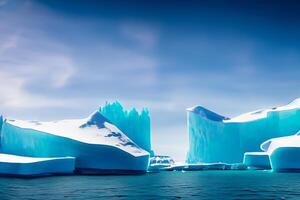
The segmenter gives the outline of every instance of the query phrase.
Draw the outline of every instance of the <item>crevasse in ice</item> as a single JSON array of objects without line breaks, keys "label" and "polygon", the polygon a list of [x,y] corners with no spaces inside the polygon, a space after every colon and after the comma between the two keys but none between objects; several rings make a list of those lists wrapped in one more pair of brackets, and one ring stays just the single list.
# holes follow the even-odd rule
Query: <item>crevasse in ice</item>
[{"label": "crevasse in ice", "polygon": [[150,118],[148,110],[144,108],[140,113],[134,108],[129,111],[125,110],[119,102],[117,101],[111,103],[107,103],[99,109],[100,113],[108,119],[112,123],[116,126],[123,132],[133,141],[142,148],[151,153],[152,153],[151,147],[150,128]]},{"label": "crevasse in ice", "polygon": [[187,156],[187,162],[192,163],[207,162],[205,163],[216,162],[237,163],[243,161],[243,154],[246,152],[256,152],[260,151],[260,144],[271,138],[293,135],[300,129],[300,99],[297,99],[287,105],[246,113],[231,119],[222,116],[208,110],[200,106],[198,106],[187,109],[189,140],[189,150]]}]

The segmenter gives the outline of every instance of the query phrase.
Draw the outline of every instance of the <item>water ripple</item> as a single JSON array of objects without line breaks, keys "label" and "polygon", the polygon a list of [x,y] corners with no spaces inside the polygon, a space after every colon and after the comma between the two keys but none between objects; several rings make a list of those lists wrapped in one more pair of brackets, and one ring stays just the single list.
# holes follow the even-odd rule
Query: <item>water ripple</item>
[{"label": "water ripple", "polygon": [[1,200],[12,199],[24,199],[28,200],[43,199],[70,199],[74,200],[107,199],[221,199],[300,199],[300,193],[299,189],[300,183],[300,174],[271,173],[267,171],[201,171],[197,172],[166,172],[147,174],[140,176],[65,176],[29,179],[0,178],[0,194]]}]

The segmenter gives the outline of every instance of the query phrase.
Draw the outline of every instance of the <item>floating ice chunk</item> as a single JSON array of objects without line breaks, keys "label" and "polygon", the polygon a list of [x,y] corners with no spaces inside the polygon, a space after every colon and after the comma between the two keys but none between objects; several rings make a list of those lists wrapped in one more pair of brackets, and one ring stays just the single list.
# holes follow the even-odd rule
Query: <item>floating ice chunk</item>
[{"label": "floating ice chunk", "polygon": [[228,169],[233,170],[247,170],[248,169],[247,165],[246,165],[242,163],[236,163],[232,164],[229,164],[230,168]]},{"label": "floating ice chunk", "polygon": [[247,152],[244,154],[244,158],[243,163],[247,166],[252,169],[271,169],[270,161],[269,158],[269,154],[266,152]]},{"label": "floating ice chunk", "polygon": [[184,170],[186,171],[190,171],[207,170],[224,170],[226,166],[226,164],[224,163],[206,163],[204,164],[190,164],[186,166]]},{"label": "floating ice chunk", "polygon": [[5,154],[0,154],[0,175],[23,176],[40,176],[58,174],[70,174],[74,172],[75,166],[75,158],[71,157],[48,158],[37,158],[20,156]]},{"label": "floating ice chunk", "polygon": [[300,131],[298,134],[291,136],[277,138],[271,139],[265,142],[261,145],[262,150],[266,151],[270,156],[271,165],[273,170],[276,171],[300,171],[300,135],[299,137]]},{"label": "floating ice chunk", "polygon": [[300,146],[298,147],[279,147],[274,150],[270,156],[271,163],[272,167],[273,170],[279,172],[295,172],[295,171],[299,172],[300,170]]},{"label": "floating ice chunk", "polygon": [[187,164],[185,163],[175,163],[175,164],[169,167],[165,168],[166,170],[171,171],[183,171],[187,166]]},{"label": "floating ice chunk", "polygon": [[170,167],[175,164],[174,160],[171,157],[167,156],[155,156],[151,158],[149,164],[148,171],[153,171],[162,170],[166,168]]},{"label": "floating ice chunk", "polygon": [[208,163],[190,164],[182,164],[176,163],[170,167],[165,168],[165,170],[172,171],[193,171],[212,170],[247,170],[247,166],[245,164],[241,163],[235,163],[231,164],[223,163]]},{"label": "floating ice chunk", "polygon": [[226,168],[226,164],[224,163],[201,163],[197,164],[177,164],[173,165],[167,169],[170,171],[174,170],[175,171],[193,171],[210,170],[225,170]]}]

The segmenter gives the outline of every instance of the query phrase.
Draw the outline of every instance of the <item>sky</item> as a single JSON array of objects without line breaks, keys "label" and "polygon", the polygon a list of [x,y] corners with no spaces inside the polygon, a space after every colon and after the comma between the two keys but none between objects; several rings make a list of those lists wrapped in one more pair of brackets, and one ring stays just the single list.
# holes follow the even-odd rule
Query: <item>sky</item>
[{"label": "sky", "polygon": [[63,1],[0,0],[0,113],[11,118],[38,120],[50,120],[85,117],[97,109],[107,101],[119,100],[127,109],[134,107],[138,108],[147,107],[151,114],[152,145],[155,152],[159,154],[170,155],[177,161],[184,161],[188,146],[188,136],[186,124],[186,108],[196,105],[200,105],[228,117],[233,117],[252,110],[286,104],[300,96],[300,3],[293,1],[261,0],[225,1],[129,0],[93,1],[67,0]]}]

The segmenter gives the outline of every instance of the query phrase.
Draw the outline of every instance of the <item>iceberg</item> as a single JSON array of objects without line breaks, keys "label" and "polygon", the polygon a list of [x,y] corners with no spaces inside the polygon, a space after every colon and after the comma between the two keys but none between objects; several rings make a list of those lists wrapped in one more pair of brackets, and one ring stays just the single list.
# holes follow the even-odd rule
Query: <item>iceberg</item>
[{"label": "iceberg", "polygon": [[180,164],[175,164],[166,169],[169,171],[194,171],[211,170],[224,170],[231,169],[231,165],[230,165],[223,163],[204,163],[192,164],[188,164],[186,163],[182,164],[178,163]]},{"label": "iceberg", "polygon": [[129,111],[125,110],[117,100],[116,102],[110,103],[107,102],[104,106],[100,107],[99,112],[123,132],[133,141],[140,147],[147,151],[153,156],[153,152],[151,148],[150,127],[150,118],[148,110],[144,108],[142,110],[140,113],[134,108]]},{"label": "iceberg", "polygon": [[190,164],[186,165],[186,167],[182,170],[187,171],[191,171],[208,170],[225,170],[226,168],[226,164],[224,163],[205,163],[201,164]]},{"label": "iceberg", "polygon": [[247,170],[248,168],[245,164],[241,163],[235,163],[231,164],[225,163],[206,163],[190,164],[186,163],[182,164],[178,163],[174,163],[176,164],[169,166],[171,167],[164,168],[164,170],[169,171],[193,171],[212,170]]},{"label": "iceberg", "polygon": [[231,164],[227,164],[225,168],[227,170],[247,170],[248,168],[248,166],[242,163],[235,163]]},{"label": "iceberg", "polygon": [[269,158],[269,154],[266,152],[246,152],[244,155],[243,163],[251,169],[271,169],[270,161]]},{"label": "iceberg", "polygon": [[166,168],[168,168],[175,164],[175,161],[169,156],[163,156],[157,155],[153,157],[151,157],[149,164],[148,171],[155,171],[162,170]]},{"label": "iceberg", "polygon": [[149,159],[149,153],[140,147],[115,126],[110,123],[99,111],[95,111],[89,118],[54,121],[47,122],[6,119],[3,122],[1,134],[1,153],[30,157],[39,157],[43,158],[56,157],[76,157],[75,169],[77,173],[94,174],[114,174],[143,173],[147,171]]},{"label": "iceberg", "polygon": [[260,151],[260,144],[265,141],[272,138],[294,135],[300,128],[300,98],[295,100],[287,105],[268,109],[264,109],[251,112],[232,118],[225,117],[200,106],[197,106],[187,109],[187,121],[189,137],[189,148],[186,161],[189,163],[214,163],[218,162],[231,163],[241,163],[245,152],[256,152]]},{"label": "iceberg", "polygon": [[19,156],[6,154],[0,154],[0,175],[20,176],[25,177],[42,176],[53,175],[68,174],[72,174],[75,168],[75,158],[71,157],[48,158],[39,158]]},{"label": "iceberg", "polygon": [[272,169],[274,171],[282,172],[287,171],[300,171],[300,133],[299,131],[296,135],[277,138],[272,139],[268,140],[261,145],[261,149],[267,153],[269,155]]}]

